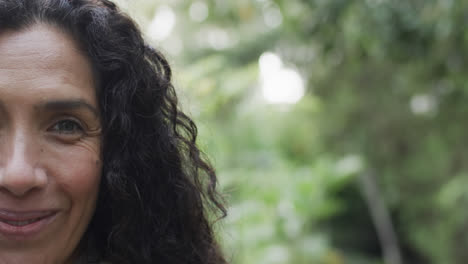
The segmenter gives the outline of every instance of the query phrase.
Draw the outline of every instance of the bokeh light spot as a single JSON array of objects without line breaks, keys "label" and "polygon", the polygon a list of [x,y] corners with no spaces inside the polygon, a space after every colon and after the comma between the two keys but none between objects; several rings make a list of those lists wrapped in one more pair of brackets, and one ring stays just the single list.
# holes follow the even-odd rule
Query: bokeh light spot
[{"label": "bokeh light spot", "polygon": [[176,21],[176,17],[174,12],[171,7],[164,5],[157,9],[148,29],[149,36],[155,40],[159,40],[160,41],[166,39],[171,33],[174,28]]},{"label": "bokeh light spot", "polygon": [[290,68],[284,67],[280,58],[275,53],[267,52],[260,55],[259,62],[261,85],[263,96],[267,102],[278,104],[292,104],[296,103],[304,96],[305,90],[305,85],[303,80],[299,73],[295,70]]}]

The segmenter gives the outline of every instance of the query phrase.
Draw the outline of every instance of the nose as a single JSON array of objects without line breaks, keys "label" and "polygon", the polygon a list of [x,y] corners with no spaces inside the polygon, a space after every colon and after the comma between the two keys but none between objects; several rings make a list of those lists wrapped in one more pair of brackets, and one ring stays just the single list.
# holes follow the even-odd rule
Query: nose
[{"label": "nose", "polygon": [[33,142],[28,143],[25,136],[16,136],[10,143],[8,148],[2,148],[2,151],[7,153],[0,153],[5,158],[3,161],[4,165],[0,169],[0,190],[11,194],[18,197],[23,196],[35,189],[43,188],[47,183],[47,177],[43,169],[37,167],[37,159],[35,151],[36,147]]}]

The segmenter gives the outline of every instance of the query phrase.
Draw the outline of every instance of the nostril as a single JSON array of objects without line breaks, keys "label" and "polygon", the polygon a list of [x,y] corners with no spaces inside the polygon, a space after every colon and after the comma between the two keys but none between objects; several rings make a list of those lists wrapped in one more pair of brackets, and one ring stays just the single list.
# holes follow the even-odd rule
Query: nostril
[{"label": "nostril", "polygon": [[47,184],[47,176],[44,170],[38,168],[34,168],[27,163],[22,160],[17,159],[13,160],[8,164],[4,168],[0,169],[0,188],[7,191],[15,196],[22,196],[34,189],[39,189],[43,187]]},{"label": "nostril", "polygon": [[0,189],[5,190],[16,196],[23,196],[31,190],[41,188],[47,184],[47,176],[45,171],[38,162],[40,157],[39,153],[43,151],[42,146],[38,145],[34,137],[30,134],[28,134],[28,130],[20,126],[21,129],[15,130],[12,134],[8,144],[3,147],[0,160]]}]

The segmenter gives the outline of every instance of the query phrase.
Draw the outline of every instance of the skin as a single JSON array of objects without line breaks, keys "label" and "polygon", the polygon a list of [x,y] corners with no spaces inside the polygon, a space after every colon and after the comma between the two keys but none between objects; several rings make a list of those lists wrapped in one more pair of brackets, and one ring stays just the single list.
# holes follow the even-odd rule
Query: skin
[{"label": "skin", "polygon": [[93,215],[98,194],[101,171],[101,126],[98,110],[95,85],[90,62],[79,50],[76,44],[69,36],[52,26],[39,24],[20,31],[0,31],[0,209],[29,210],[56,210],[53,220],[36,234],[19,239],[13,239],[0,233],[0,263],[16,264],[33,263],[72,263],[79,243]]}]

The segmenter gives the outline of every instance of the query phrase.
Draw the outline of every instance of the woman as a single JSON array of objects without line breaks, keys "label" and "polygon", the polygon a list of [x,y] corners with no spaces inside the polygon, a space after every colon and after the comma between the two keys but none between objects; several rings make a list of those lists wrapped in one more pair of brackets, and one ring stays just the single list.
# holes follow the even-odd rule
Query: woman
[{"label": "woman", "polygon": [[202,157],[196,145],[196,125],[177,108],[177,99],[171,81],[171,70],[167,62],[159,52],[145,43],[136,25],[111,2],[106,0],[0,0],[0,263],[185,263],[226,263],[214,238],[210,222],[219,213],[224,217],[225,211],[215,190],[216,177],[213,169]]}]

